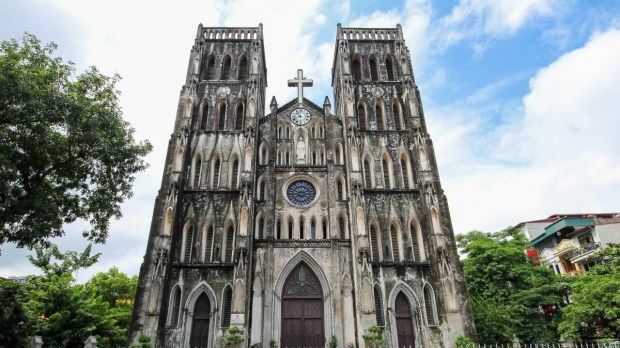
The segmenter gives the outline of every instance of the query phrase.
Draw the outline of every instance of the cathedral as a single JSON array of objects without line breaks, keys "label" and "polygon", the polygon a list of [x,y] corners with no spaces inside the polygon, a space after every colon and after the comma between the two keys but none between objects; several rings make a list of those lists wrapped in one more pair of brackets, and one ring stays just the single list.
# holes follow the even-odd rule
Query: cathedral
[{"label": "cathedral", "polygon": [[380,327],[385,347],[454,347],[457,336],[476,336],[463,272],[457,252],[447,200],[440,183],[433,145],[426,127],[419,91],[413,75],[411,59],[401,28],[344,28],[338,23],[332,69],[333,105],[327,96],[320,105],[304,97],[304,89],[313,85],[300,68],[287,83],[297,91],[297,97],[279,104],[275,96],[266,100],[267,73],[262,24],[257,27],[198,27],[169,143],[160,190],[156,198],[148,242],[140,274],[129,338],[131,345],[142,335],[150,337],[155,347],[225,347],[230,328],[238,328],[242,341],[237,347],[372,347],[368,334]]}]

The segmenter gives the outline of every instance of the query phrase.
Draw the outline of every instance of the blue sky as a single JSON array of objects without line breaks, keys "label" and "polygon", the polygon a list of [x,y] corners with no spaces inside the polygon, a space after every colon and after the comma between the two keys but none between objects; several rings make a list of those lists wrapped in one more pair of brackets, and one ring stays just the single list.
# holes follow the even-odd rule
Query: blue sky
[{"label": "blue sky", "polygon": [[[394,27],[400,22],[409,48],[431,138],[434,143],[443,188],[447,194],[455,233],[464,233],[473,229],[495,231],[522,221],[543,218],[555,213],[609,212],[620,211],[620,97],[620,2],[614,1],[540,0],[377,1],[208,1],[97,1],[24,0],[0,2],[0,39],[18,38],[26,31],[59,45],[57,54],[76,63],[78,72],[93,64],[106,74],[119,73],[123,78],[119,85],[124,116],[135,128],[137,139],[150,139],[155,149],[147,159],[152,166],[137,177],[134,197],[123,205],[123,218],[112,223],[108,243],[94,248],[104,254],[96,265],[78,275],[83,280],[114,265],[130,275],[138,273],[150,227],[154,199],[159,188],[167,143],[171,134],[179,96],[197,26],[256,26],[263,23],[268,77],[267,102],[274,95],[281,105],[295,97],[295,90],[287,87],[287,79],[293,78],[300,67],[315,86],[304,90],[306,96],[321,106],[326,95],[333,101],[330,82],[336,24],[346,27]],[[28,274],[34,271],[25,257],[27,251],[4,245],[0,259],[0,276]],[[80,238],[81,225],[69,225],[67,236],[58,242],[63,249],[81,249],[86,243]]]}]

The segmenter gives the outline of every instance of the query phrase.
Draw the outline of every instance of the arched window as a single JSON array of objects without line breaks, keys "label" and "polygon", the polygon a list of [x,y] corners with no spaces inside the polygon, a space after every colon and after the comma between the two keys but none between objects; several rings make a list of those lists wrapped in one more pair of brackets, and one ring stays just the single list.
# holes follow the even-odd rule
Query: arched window
[{"label": "arched window", "polygon": [[343,188],[342,187],[342,183],[340,179],[337,179],[337,185],[336,196],[336,200],[343,200],[344,198],[343,194],[342,193]]},{"label": "arched window", "polygon": [[379,76],[378,67],[376,60],[373,56],[369,61],[370,65],[370,69],[371,79],[373,81],[377,81],[379,80]]},{"label": "arched window", "polygon": [[404,130],[404,126],[399,106],[398,107],[396,100],[392,105],[392,112],[394,119],[395,125],[397,130]]},{"label": "arched window", "polygon": [[430,285],[427,283],[424,287],[424,302],[426,314],[427,324],[430,325],[437,325],[434,293]]},{"label": "arched window", "polygon": [[229,263],[233,262],[233,252],[234,248],[233,244],[234,234],[234,228],[231,224],[231,226],[229,226],[226,233],[225,242],[224,263]]},{"label": "arched window", "polygon": [[281,231],[282,233],[281,222],[279,218],[276,222],[276,229],[275,238],[278,239],[282,239],[282,236]]},{"label": "arched window", "polygon": [[232,304],[232,290],[228,285],[224,291],[222,302],[222,327],[230,327],[231,320]]},{"label": "arched window", "polygon": [[329,238],[329,234],[327,228],[327,218],[325,217],[323,217],[322,222],[322,235],[324,239],[327,238]]},{"label": "arched window", "polygon": [[237,106],[235,120],[234,129],[238,130],[242,129],[243,123],[243,104],[241,103],[240,102]]},{"label": "arched window", "polygon": [[382,161],[384,185],[385,188],[389,188],[391,187],[390,183],[389,168],[389,163],[387,159],[387,158],[384,157]]},{"label": "arched window", "polygon": [[256,225],[257,230],[256,237],[258,239],[264,239],[264,220],[262,214],[260,214],[257,219]]},{"label": "arched window", "polygon": [[305,220],[303,216],[301,216],[299,220],[299,239],[307,239],[307,237],[305,234]]},{"label": "arched window", "polygon": [[194,226],[192,223],[188,223],[186,227],[185,233],[185,237],[183,247],[184,247],[183,256],[183,262],[188,263],[190,263],[191,259],[193,255],[194,233]]},{"label": "arched window", "polygon": [[215,78],[215,60],[213,56],[210,56],[207,61],[207,68],[206,79],[209,80],[214,80]]},{"label": "arched window", "polygon": [[223,80],[227,80],[231,78],[231,60],[230,56],[227,55],[224,59],[222,65],[222,75],[221,79]]},{"label": "arched window", "polygon": [[375,114],[377,125],[377,129],[380,130],[384,130],[386,129],[385,120],[383,113],[379,104],[376,104],[375,107]]},{"label": "arched window", "polygon": [[404,189],[408,189],[410,188],[409,181],[409,177],[407,161],[405,157],[402,157],[400,162],[401,166],[402,180]]},{"label": "arched window", "polygon": [[194,165],[194,174],[193,187],[196,189],[200,187],[200,183],[202,167],[202,160],[199,154],[196,158]]},{"label": "arched window", "polygon": [[213,164],[212,177],[212,189],[217,189],[219,185],[220,167],[220,161],[219,157],[216,157]]},{"label": "arched window", "polygon": [[173,327],[177,327],[179,323],[179,319],[181,299],[181,290],[179,286],[175,286],[172,291],[171,298],[172,300],[171,307],[170,325]]},{"label": "arched window", "polygon": [[256,200],[258,201],[262,201],[266,199],[266,187],[265,189],[266,183],[264,177],[260,177],[258,181],[257,193]]},{"label": "arched window", "polygon": [[203,106],[202,114],[201,118],[200,127],[201,130],[206,130],[207,126],[208,117],[209,107],[209,106],[206,102]]},{"label": "arched window", "polygon": [[346,224],[345,217],[342,215],[340,215],[338,220],[339,232],[339,238],[341,239],[345,239],[346,237]]},{"label": "arched window", "polygon": [[292,217],[289,217],[288,220],[288,225],[287,234],[286,238],[288,239],[292,239],[293,233],[294,224],[293,221]]},{"label": "arched window", "polygon": [[226,120],[226,104],[222,103],[220,106],[219,110],[218,127],[219,130],[223,130],[225,128]]},{"label": "arched window", "polygon": [[206,236],[205,257],[205,262],[212,262],[212,254],[214,238],[214,228],[212,224],[210,224],[207,229]]},{"label": "arched window", "polygon": [[240,58],[239,67],[238,79],[241,80],[246,80],[248,76],[248,61],[246,56],[244,55]]},{"label": "arched window", "polygon": [[397,229],[393,223],[390,227],[390,234],[392,246],[392,250],[393,260],[395,262],[399,262],[400,260],[400,251],[399,244],[398,233]]},{"label": "arched window", "polygon": [[371,163],[369,157],[365,157],[364,160],[364,177],[365,187],[368,188],[372,188],[372,184],[371,171],[372,170]]},{"label": "arched window", "polygon": [[422,261],[421,260],[420,251],[420,242],[418,238],[418,230],[416,224],[416,223],[413,219],[410,224],[410,233],[412,242],[413,256],[413,261],[418,262]]},{"label": "arched window", "polygon": [[268,154],[267,150],[267,146],[263,143],[260,148],[260,154],[259,163],[262,165],[266,165],[268,161],[268,157],[267,159]]},{"label": "arched window", "polygon": [[386,61],[385,61],[387,73],[387,77],[389,81],[395,81],[396,79],[393,62],[391,58],[392,57],[387,57]]},{"label": "arched window", "polygon": [[314,240],[315,238],[316,240],[316,222],[314,218],[311,219],[310,234],[310,239]]},{"label": "arched window", "polygon": [[377,326],[382,327],[386,326],[385,325],[383,310],[383,303],[382,298],[381,291],[378,285],[374,285],[374,294],[375,314]]},{"label": "arched window", "polygon": [[355,81],[361,81],[362,79],[362,72],[360,59],[357,56],[353,61],[353,77]]},{"label": "arched window", "polygon": [[378,231],[375,225],[371,223],[370,228],[370,237],[371,245],[372,251],[371,249],[372,261],[376,262],[380,261],[380,244],[379,240]]},{"label": "arched window", "polygon": [[334,154],[334,161],[336,165],[341,165],[342,156],[341,145],[342,144],[338,143],[335,145]]},{"label": "arched window", "polygon": [[237,157],[236,156],[233,160],[231,168],[232,173],[231,174],[231,189],[236,189],[238,186],[238,179],[239,165],[239,161]]},{"label": "arched window", "polygon": [[357,107],[359,126],[360,129],[364,130],[368,129],[367,117],[364,106],[361,102]]}]

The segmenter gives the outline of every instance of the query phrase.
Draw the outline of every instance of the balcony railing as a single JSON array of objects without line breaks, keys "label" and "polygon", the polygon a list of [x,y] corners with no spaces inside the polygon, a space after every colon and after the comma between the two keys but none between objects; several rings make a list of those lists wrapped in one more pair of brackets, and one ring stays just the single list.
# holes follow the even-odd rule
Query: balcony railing
[{"label": "balcony railing", "polygon": [[571,259],[572,260],[585,255],[601,249],[601,243],[596,242],[598,243],[589,243],[573,250],[568,254],[570,260]]}]

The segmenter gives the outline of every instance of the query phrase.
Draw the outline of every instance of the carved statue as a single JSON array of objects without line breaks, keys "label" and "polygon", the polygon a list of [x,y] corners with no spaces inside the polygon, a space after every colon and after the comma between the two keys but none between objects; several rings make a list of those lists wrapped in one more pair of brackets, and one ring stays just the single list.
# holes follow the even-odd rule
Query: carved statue
[{"label": "carved statue", "polygon": [[298,142],[297,140],[296,149],[297,158],[300,159],[305,159],[306,155],[306,145],[303,139],[304,138],[300,136]]}]

